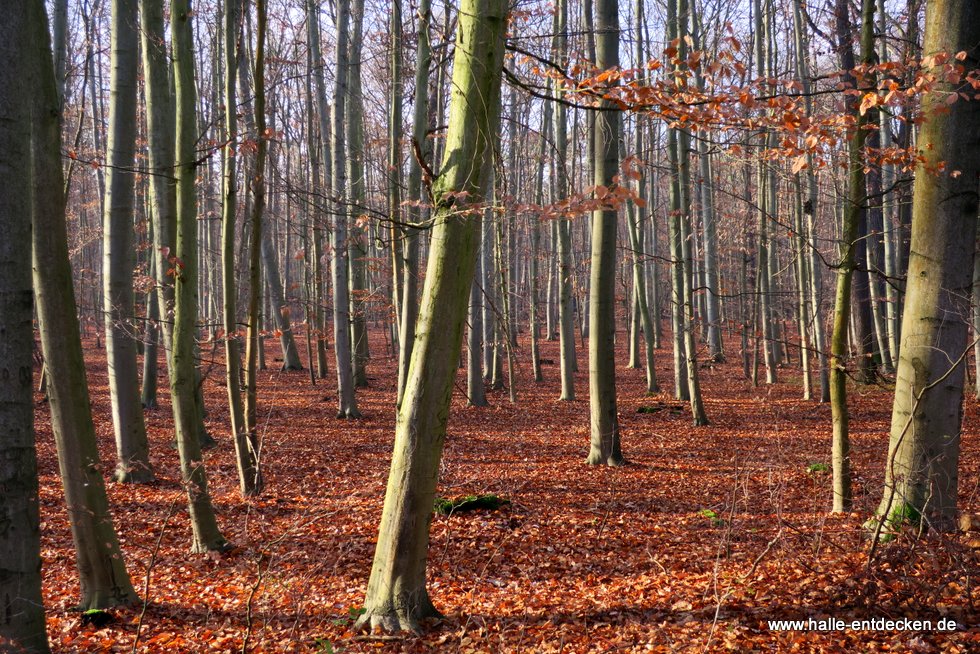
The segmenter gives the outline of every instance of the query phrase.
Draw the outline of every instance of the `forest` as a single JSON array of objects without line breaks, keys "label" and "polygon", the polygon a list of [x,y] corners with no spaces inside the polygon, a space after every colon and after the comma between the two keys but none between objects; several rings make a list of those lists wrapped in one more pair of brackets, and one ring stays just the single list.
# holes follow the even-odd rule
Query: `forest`
[{"label": "forest", "polygon": [[5,0],[0,25],[0,652],[854,652],[967,653],[980,651],[980,27],[980,2],[968,0]]}]

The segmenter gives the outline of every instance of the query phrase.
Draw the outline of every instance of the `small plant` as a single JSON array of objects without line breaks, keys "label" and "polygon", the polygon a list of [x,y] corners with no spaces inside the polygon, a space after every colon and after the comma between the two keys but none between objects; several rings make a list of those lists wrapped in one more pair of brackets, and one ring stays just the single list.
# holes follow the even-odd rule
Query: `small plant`
[{"label": "small plant", "polygon": [[323,654],[334,654],[335,652],[331,641],[322,637],[315,637],[313,641],[314,651]]},{"label": "small plant", "polygon": [[98,609],[91,609],[83,612],[82,614],[81,621],[83,625],[91,625],[100,628],[104,627],[114,621],[114,616],[106,611]]},{"label": "small plant", "polygon": [[442,515],[448,515],[459,512],[479,510],[496,510],[505,505],[510,503],[510,501],[493,494],[483,494],[479,495],[467,495],[451,499],[443,498],[436,498],[433,509],[435,513]]},{"label": "small plant", "polygon": [[711,524],[716,527],[723,526],[727,524],[725,520],[719,517],[715,511],[711,509],[702,509],[698,514],[702,516],[711,520]]},{"label": "small plant", "polygon": [[818,462],[814,462],[809,464],[806,469],[809,474],[813,474],[827,472],[831,469],[827,464]]}]

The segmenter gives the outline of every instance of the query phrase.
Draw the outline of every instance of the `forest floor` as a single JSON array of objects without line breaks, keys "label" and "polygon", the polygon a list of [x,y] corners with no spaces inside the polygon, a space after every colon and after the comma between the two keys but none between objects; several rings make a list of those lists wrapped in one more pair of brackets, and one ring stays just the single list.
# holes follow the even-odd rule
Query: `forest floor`
[{"label": "forest floor", "polygon": [[[754,387],[743,379],[737,354],[727,363],[701,369],[709,427],[692,428],[689,409],[669,392],[647,396],[642,371],[626,369],[624,353],[619,357],[618,394],[625,468],[584,466],[589,437],[588,386],[584,352],[574,402],[558,402],[558,342],[542,342],[545,382],[535,384],[523,349],[515,406],[504,391],[492,391],[487,408],[467,408],[462,374],[454,396],[439,487],[443,498],[490,492],[511,500],[499,511],[463,513],[433,518],[428,572],[430,596],[447,618],[418,636],[372,637],[352,632],[368,579],[388,471],[394,426],[395,367],[379,334],[374,334],[369,388],[357,391],[364,420],[338,422],[332,349],[330,377],[311,386],[308,372],[277,372],[278,346],[270,339],[259,391],[265,493],[245,501],[238,493],[220,361],[206,367],[207,424],[219,445],[206,454],[211,489],[224,535],[238,547],[224,556],[191,555],[185,495],[180,487],[163,366],[159,408],[146,412],[157,482],[144,486],[109,484],[109,493],[129,572],[145,604],[111,611],[116,620],[103,628],[81,625],[74,559],[46,406],[37,395],[45,603],[52,646],[56,652],[132,651],[151,652],[865,652],[980,652],[980,552],[967,534],[899,538],[872,551],[862,525],[880,500],[892,395],[889,387],[850,387],[855,498],[854,514],[830,516],[830,407],[802,400],[798,369],[782,369],[779,385]],[[954,632],[897,630],[776,631],[768,620],[907,619],[956,621]],[[961,508],[980,512],[980,413],[972,395],[966,401],[960,480]],[[114,454],[104,352],[85,343],[103,465],[110,471]],[[657,352],[660,387],[672,390],[669,348]]]}]

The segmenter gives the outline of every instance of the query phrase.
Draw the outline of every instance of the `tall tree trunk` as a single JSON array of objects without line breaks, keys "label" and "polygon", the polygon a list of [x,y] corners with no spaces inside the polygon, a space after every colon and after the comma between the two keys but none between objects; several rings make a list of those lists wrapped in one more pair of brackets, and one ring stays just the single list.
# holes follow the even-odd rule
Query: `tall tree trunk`
[{"label": "tall tree trunk", "polygon": [[[590,450],[586,460],[588,464],[618,466],[625,462],[621,450],[616,395],[615,364],[615,291],[617,210],[614,205],[593,212],[591,260],[589,342],[590,415],[591,419]],[[596,113],[592,136],[595,155],[594,168],[594,184],[613,191],[616,185],[613,178],[619,174],[619,159],[620,113],[611,101],[604,99],[600,103],[604,110]],[[620,33],[617,0],[596,0],[596,63],[599,70],[611,70],[619,67],[619,41]]]},{"label": "tall tree trunk", "polygon": [[333,304],[334,342],[338,382],[338,418],[357,418],[361,415],[356,404],[353,375],[351,331],[349,269],[350,251],[348,240],[349,199],[346,163],[347,149],[349,77],[349,24],[351,17],[350,0],[337,0],[337,32],[333,126],[333,176],[334,216],[332,274],[334,300]]},{"label": "tall tree trunk", "polygon": [[[51,68],[49,47],[39,48],[31,40],[40,30],[30,28],[38,21],[45,32],[44,43],[48,43],[45,9],[39,0],[7,2],[0,26],[0,133],[0,234],[0,335],[0,397],[0,485],[4,490],[0,503],[0,560],[4,569],[0,577],[0,638],[11,650],[45,654],[49,651],[41,589],[41,569],[38,473],[33,416],[32,359],[33,348],[31,262],[24,243],[31,239],[31,106],[24,100],[32,97],[31,72],[40,56],[48,57],[47,68]],[[74,306],[64,307],[69,319],[75,319]]]},{"label": "tall tree trunk", "polygon": [[[916,169],[911,249],[889,449],[885,465],[885,489],[877,515],[889,527],[897,527],[906,521],[917,523],[924,520],[930,528],[945,530],[954,528],[956,520],[963,389],[967,355],[967,331],[971,278],[978,209],[978,176],[980,172],[980,105],[973,101],[957,101],[939,114],[948,96],[959,91],[972,92],[968,84],[952,84],[942,80],[942,73],[936,72],[940,79],[922,101],[925,121],[918,139],[923,160]],[[964,65],[975,70],[980,56],[980,4],[935,0],[926,4],[926,31],[923,53],[928,56],[967,52]],[[939,162],[946,162],[948,171],[958,170],[960,175],[937,171]]]},{"label": "tall tree trunk", "polygon": [[241,0],[226,0],[224,22],[224,67],[225,147],[223,151],[221,250],[224,340],[225,344],[226,372],[225,378],[229,403],[230,421],[235,451],[240,490],[243,495],[252,495],[258,491],[259,481],[257,442],[246,423],[241,388],[242,366],[237,311],[237,298],[235,260],[235,242],[237,203],[237,168],[236,145],[238,140],[237,99],[238,42],[241,36]]},{"label": "tall tree trunk", "polygon": [[[33,97],[33,154],[32,179],[22,184],[25,189],[33,184],[33,215],[34,285],[42,347],[48,372],[47,392],[60,470],[75,550],[81,590],[80,608],[87,609],[134,603],[138,599],[129,578],[111,516],[97,446],[78,323],[67,240],[60,115],[45,12],[38,1],[32,9],[31,41],[35,54],[37,88]],[[4,243],[19,244],[25,242],[6,229]],[[19,187],[12,172],[3,176],[13,189]],[[0,316],[13,315],[14,308],[5,306]],[[15,343],[7,331],[3,343]],[[5,428],[0,430],[5,436],[17,433]],[[27,462],[19,474],[30,474]],[[14,94],[16,101],[22,104],[24,96]],[[0,88],[15,88],[5,82]],[[15,152],[3,146],[0,152]],[[20,168],[27,156],[16,162]],[[11,42],[2,37],[0,43]]]},{"label": "tall tree trunk", "polygon": [[349,246],[350,284],[350,315],[352,358],[352,374],[354,387],[368,387],[367,363],[370,358],[369,344],[365,317],[367,289],[367,248],[366,235],[360,217],[367,200],[365,173],[365,149],[363,95],[361,85],[361,63],[363,39],[364,0],[352,0],[351,13],[350,58],[347,112],[349,125],[347,162],[350,193],[351,216]]},{"label": "tall tree trunk", "polygon": [[[332,152],[330,148],[330,108],[327,102],[320,44],[320,30],[318,14],[319,0],[310,0],[306,3],[307,35],[310,52],[310,58],[316,96],[317,113],[320,141],[320,159],[323,163],[323,176],[314,180],[324,191],[330,187],[332,171]],[[313,218],[313,273],[316,303],[315,309],[317,332],[317,374],[322,380],[327,374],[326,339],[326,324],[324,308],[323,250],[322,207],[319,202],[315,205],[317,212]]]},{"label": "tall tree trunk", "polygon": [[472,172],[474,165],[482,169],[485,158],[491,156],[494,136],[493,114],[499,112],[500,74],[503,61],[506,6],[502,0],[464,0],[460,9],[445,160],[435,190],[434,232],[420,310],[417,338],[412,358],[408,383],[398,417],[392,462],[373,566],[365,601],[365,611],[358,621],[358,627],[417,630],[421,619],[438,615],[424,585],[429,529],[447,418],[461,345],[463,322],[477,258],[479,223],[471,212],[481,210],[480,204],[486,191]]},{"label": "tall tree trunk", "polygon": [[[866,198],[864,163],[864,143],[868,132],[863,127],[869,123],[870,115],[858,112],[858,102],[851,102],[851,110],[855,120],[855,126],[849,142],[849,197],[845,209],[840,243],[841,259],[839,263],[831,345],[830,391],[833,426],[832,457],[834,491],[833,496],[833,512],[849,511],[852,501],[850,461],[849,416],[847,401],[848,324],[851,311],[852,276],[856,266],[855,251],[864,245],[858,240]],[[845,0],[839,0],[836,19],[841,61],[845,71],[852,69],[854,64],[851,46],[851,25],[848,6]],[[861,62],[869,65],[874,55],[873,35],[875,0],[862,0]],[[873,88],[873,77],[866,76],[862,88]]]},{"label": "tall tree trunk", "polygon": [[207,477],[199,440],[200,408],[197,401],[196,350],[198,304],[197,287],[198,262],[197,249],[197,197],[195,183],[198,169],[196,147],[198,135],[194,74],[192,16],[190,0],[175,0],[171,9],[171,28],[174,64],[176,124],[177,226],[176,257],[174,267],[175,295],[172,369],[170,377],[175,427],[182,479],[187,491],[193,536],[192,551],[197,552],[226,549],[228,545],[218,528],[208,490]]},{"label": "tall tree trunk", "polygon": [[[574,329],[574,311],[572,287],[572,253],[571,222],[565,218],[558,218],[556,227],[558,238],[558,313],[560,348],[561,401],[575,401],[574,372],[577,368]],[[570,192],[568,168],[569,164],[567,136],[567,114],[565,105],[559,101],[555,108],[555,161],[557,185],[554,201],[559,202],[568,197]],[[558,0],[557,15],[556,46],[559,65],[564,69],[568,63],[568,46],[567,42],[568,0]],[[556,88],[556,93],[561,101],[560,90]]]},{"label": "tall tree trunk", "polygon": [[141,405],[137,363],[133,274],[135,260],[133,243],[134,183],[133,171],[136,133],[136,89],[138,62],[137,0],[112,0],[112,64],[106,192],[103,232],[103,276],[106,347],[115,439],[118,457],[115,476],[121,482],[146,482],[154,479],[149,460],[149,448]]}]

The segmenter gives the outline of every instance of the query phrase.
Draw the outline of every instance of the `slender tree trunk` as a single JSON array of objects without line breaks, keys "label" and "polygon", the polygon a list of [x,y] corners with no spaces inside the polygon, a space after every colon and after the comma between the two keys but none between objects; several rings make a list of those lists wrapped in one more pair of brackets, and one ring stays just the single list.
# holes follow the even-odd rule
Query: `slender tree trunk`
[{"label": "slender tree trunk", "polygon": [[487,189],[480,188],[480,177],[472,174],[474,165],[481,169],[494,144],[493,114],[499,111],[500,75],[504,54],[505,4],[500,0],[463,0],[460,11],[446,154],[435,192],[434,230],[409,378],[398,416],[392,462],[373,566],[359,627],[418,630],[420,620],[438,615],[424,586],[429,527],[456,368],[460,353],[464,316],[476,265],[480,223],[473,218]]},{"label": "slender tree trunk", "polygon": [[[329,146],[330,136],[330,109],[327,103],[322,59],[319,36],[320,32],[318,13],[319,4],[318,0],[310,0],[306,5],[307,28],[311,65],[317,102],[317,115],[320,139],[320,159],[323,163],[323,177],[315,179],[316,185],[325,190],[330,187],[332,172],[332,154]],[[327,375],[326,338],[326,324],[324,306],[323,247],[322,215],[318,212],[313,219],[313,247],[314,269],[313,274],[315,291],[317,338],[317,374],[323,380]],[[321,208],[319,201],[315,207]]]},{"label": "slender tree trunk", "polygon": [[194,74],[192,18],[193,14],[189,0],[175,0],[171,9],[171,24],[174,64],[176,122],[177,225],[174,324],[171,384],[175,426],[182,480],[187,490],[193,538],[191,551],[198,552],[227,549],[228,545],[218,528],[208,490],[207,477],[199,440],[200,409],[197,401],[196,350],[198,302],[197,289],[197,203],[195,180],[197,175],[196,146],[198,136]]},{"label": "slender tree trunk", "polygon": [[[561,401],[575,401],[574,374],[577,367],[574,330],[574,314],[572,281],[572,246],[571,223],[567,218],[557,218],[558,249],[558,313],[560,348]],[[557,191],[554,201],[561,202],[570,194],[568,168],[569,164],[566,108],[560,101],[555,108],[555,139]],[[568,11],[568,0],[558,0],[557,15],[556,47],[559,64],[565,69],[568,62],[567,27]]]},{"label": "slender tree trunk", "polygon": [[260,480],[257,458],[257,443],[246,423],[241,387],[242,369],[240,345],[241,341],[237,317],[237,298],[235,260],[235,243],[237,200],[237,142],[239,138],[237,120],[237,96],[238,44],[241,34],[240,20],[242,16],[240,0],[225,0],[224,61],[225,146],[223,150],[222,221],[221,229],[222,255],[223,320],[226,364],[226,383],[229,403],[230,421],[235,451],[240,491],[245,496],[258,492]]},{"label": "slender tree trunk", "polygon": [[348,240],[348,183],[346,167],[348,114],[347,110],[349,69],[349,42],[350,0],[337,0],[337,32],[333,126],[333,175],[334,217],[332,275],[334,300],[333,304],[334,344],[338,381],[338,418],[360,418],[355,397],[352,358],[349,271],[350,250]]},{"label": "slender tree trunk", "polygon": [[[858,239],[866,197],[863,150],[867,132],[864,128],[871,116],[857,112],[857,103],[852,102],[851,107],[856,123],[849,144],[849,196],[845,211],[840,243],[841,259],[838,270],[831,350],[830,389],[833,426],[832,457],[834,482],[833,512],[844,512],[850,510],[852,499],[850,461],[849,416],[846,385],[847,380],[848,332],[851,307],[852,279],[855,268],[855,249],[862,245]],[[853,68],[850,40],[851,28],[849,9],[845,0],[840,0],[837,7],[838,36],[844,70]],[[875,0],[862,0],[861,61],[870,64],[874,54],[873,36]],[[866,79],[863,88],[873,88],[873,79]]]},{"label": "slender tree trunk", "polygon": [[348,179],[350,184],[351,216],[349,245],[350,267],[350,312],[353,383],[355,387],[368,387],[367,366],[370,355],[365,315],[366,305],[366,266],[367,248],[364,229],[360,217],[367,200],[364,160],[364,123],[363,96],[361,86],[361,57],[363,37],[364,0],[352,0],[351,20],[349,80],[348,123]]}]

